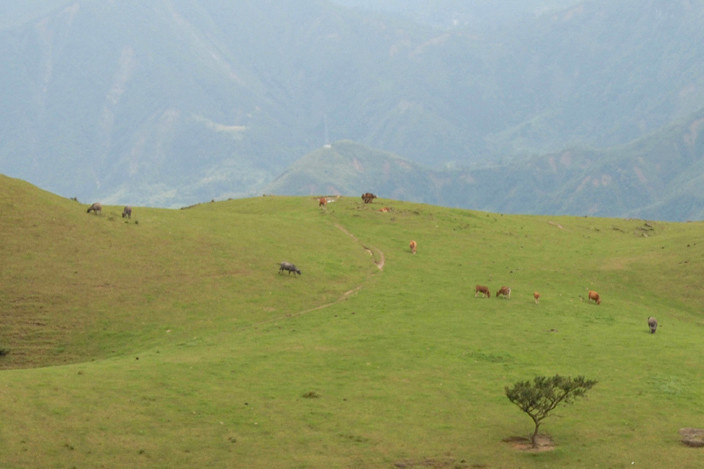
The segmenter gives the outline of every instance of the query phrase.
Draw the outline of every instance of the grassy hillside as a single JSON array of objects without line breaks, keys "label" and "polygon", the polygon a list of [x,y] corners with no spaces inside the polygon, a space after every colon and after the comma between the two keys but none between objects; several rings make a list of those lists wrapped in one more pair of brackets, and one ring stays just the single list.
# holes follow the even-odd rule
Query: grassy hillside
[{"label": "grassy hillside", "polygon": [[[0,177],[0,347],[10,352],[2,357],[0,451],[5,467],[621,467],[701,466],[701,452],[681,445],[676,431],[683,426],[702,426],[700,355],[704,352],[701,279],[704,250],[701,224],[647,223],[637,220],[499,215],[380,199],[366,206],[357,198],[340,198],[322,211],[311,197],[268,197],[204,204],[180,211],[135,208],[132,221],[120,219],[121,207],[107,207],[100,216],[86,215],[87,205],[54,196],[15,179]],[[541,427],[554,440],[555,450],[538,453],[519,452],[503,439],[530,434],[531,422],[503,395],[503,387],[539,374],[585,375],[600,382],[583,401],[560,409]],[[513,287],[511,300],[474,298],[474,284]],[[278,261],[294,261],[302,271],[300,278],[277,273]],[[598,290],[604,298],[600,306],[584,302],[587,287]],[[661,322],[657,334],[650,335],[645,321],[652,314]],[[416,256],[407,250],[410,238],[419,242]],[[532,303],[533,290],[542,292],[541,304]]]}]

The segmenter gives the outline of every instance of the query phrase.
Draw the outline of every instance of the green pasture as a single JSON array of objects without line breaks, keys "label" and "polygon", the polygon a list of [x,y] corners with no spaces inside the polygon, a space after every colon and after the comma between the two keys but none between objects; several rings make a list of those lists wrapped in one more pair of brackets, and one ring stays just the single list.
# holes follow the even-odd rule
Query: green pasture
[{"label": "green pasture", "polygon": [[[122,207],[106,206],[101,215],[86,214],[87,204],[65,199],[0,175],[0,351],[0,468],[123,468],[223,467],[262,468],[387,468],[704,467],[704,450],[686,447],[679,440],[679,427],[704,427],[704,289],[704,224],[578,217],[512,216],[379,199],[366,206],[358,197],[342,197],[321,210],[313,197],[264,197],[208,203],[180,210],[135,207],[131,221],[120,218]],[[533,422],[504,396],[504,387],[536,375],[582,375],[599,382],[583,400],[557,409],[540,427],[554,442],[552,451],[530,452],[517,449],[505,440],[530,435]],[[296,263],[303,275],[279,274],[279,261]],[[490,286],[492,298],[474,297],[475,284]],[[587,289],[597,290],[603,298],[600,306],[586,301]],[[501,284],[512,287],[511,300],[493,296]],[[653,315],[660,321],[656,335],[648,334],[647,317]],[[410,254],[409,240],[418,241],[418,254]],[[541,292],[539,305],[533,302],[533,291]]]}]

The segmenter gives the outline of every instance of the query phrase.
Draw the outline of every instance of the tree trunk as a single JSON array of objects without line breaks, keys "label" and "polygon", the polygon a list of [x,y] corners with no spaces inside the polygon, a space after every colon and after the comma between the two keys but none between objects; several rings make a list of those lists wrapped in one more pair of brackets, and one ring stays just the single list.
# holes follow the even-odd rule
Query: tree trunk
[{"label": "tree trunk", "polygon": [[532,447],[534,448],[538,448],[537,439],[540,423],[536,421],[535,424],[535,428],[531,438]]}]

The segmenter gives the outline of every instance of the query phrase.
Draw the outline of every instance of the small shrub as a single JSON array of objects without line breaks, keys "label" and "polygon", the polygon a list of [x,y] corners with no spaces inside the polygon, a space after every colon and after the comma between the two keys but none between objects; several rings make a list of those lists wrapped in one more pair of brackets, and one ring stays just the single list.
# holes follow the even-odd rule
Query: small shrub
[{"label": "small shrub", "polygon": [[562,402],[566,404],[571,403],[575,398],[584,396],[586,392],[598,382],[593,380],[588,380],[581,376],[573,378],[556,375],[552,377],[536,376],[533,382],[527,381],[515,383],[513,387],[505,387],[505,392],[509,400],[530,416],[535,425],[534,431],[531,437],[532,446],[536,449],[538,430],[543,419]]}]

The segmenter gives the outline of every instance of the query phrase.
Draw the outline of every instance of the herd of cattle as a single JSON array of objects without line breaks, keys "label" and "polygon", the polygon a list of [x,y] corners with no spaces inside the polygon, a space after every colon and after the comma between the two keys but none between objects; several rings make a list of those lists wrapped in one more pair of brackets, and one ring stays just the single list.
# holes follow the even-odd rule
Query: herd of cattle
[{"label": "herd of cattle", "polygon": [[[478,295],[489,298],[491,297],[491,292],[487,286],[477,284],[475,287],[475,297]],[[501,286],[497,291],[495,296],[497,297],[502,296],[503,298],[510,299],[511,295],[511,288],[507,286]],[[588,290],[587,301],[594,301],[598,306],[601,302],[600,295],[596,291]],[[541,294],[537,291],[534,291],[533,294],[534,302],[538,305]]]},{"label": "herd of cattle", "polygon": [[[367,193],[362,194],[361,198],[365,204],[368,204],[372,202],[372,200],[378,197],[374,194],[369,192],[365,192]],[[321,197],[318,199],[319,205],[319,207],[326,207],[328,202],[328,201],[327,197]],[[388,211],[388,208],[386,208],[386,211]]]},{"label": "herd of cattle", "polygon": [[[491,293],[488,287],[483,285],[475,285],[475,298],[478,295],[489,298],[491,297]],[[507,286],[501,286],[496,292],[496,298],[501,297],[509,300],[511,296],[511,288]],[[587,295],[587,302],[593,302],[597,305],[601,305],[601,298],[598,292],[592,290],[588,290]],[[369,192],[362,194],[361,198],[365,204],[371,203],[377,196],[372,193]],[[655,333],[657,326],[657,320],[653,317],[648,317],[648,324],[651,334]],[[417,250],[417,241],[411,240],[409,244],[409,249],[412,254],[416,254]],[[291,271],[289,266],[296,267],[286,262],[281,262],[280,272],[286,270]],[[533,292],[534,303],[538,304],[541,296],[537,290]],[[327,200],[324,196],[319,199],[319,206],[324,207],[327,205]],[[380,211],[389,211],[386,207]]]},{"label": "herd of cattle", "polygon": [[[491,293],[488,287],[483,285],[475,285],[475,297],[478,295],[489,298],[491,297]],[[496,297],[500,296],[509,300],[511,296],[511,288],[507,286],[501,286],[496,293]],[[534,297],[537,304],[540,295],[538,292],[534,292]]]},{"label": "herd of cattle", "polygon": [[[102,204],[98,202],[94,202],[87,210],[87,214],[92,212],[97,215],[97,214],[102,213]],[[125,206],[122,213],[122,218],[127,218],[131,219],[132,211],[132,206]]]},{"label": "herd of cattle", "polygon": [[[292,273],[301,275],[301,271],[294,264],[284,261],[279,264],[279,273],[288,272],[289,276]],[[492,293],[487,286],[477,284],[475,287],[475,297],[480,296],[490,298]],[[598,292],[588,289],[587,298],[588,303],[592,301],[597,305],[601,305],[601,298]],[[511,288],[504,285],[497,290],[495,296],[510,299],[511,295]],[[92,213],[97,214],[102,213],[102,206],[100,202],[95,202],[87,209],[87,213]],[[657,320],[653,317],[649,317],[647,321],[651,335],[655,333],[658,325]],[[362,194],[361,198],[365,204],[371,203],[377,196],[369,192]],[[122,217],[131,219],[132,211],[132,207],[125,206],[122,213]],[[417,250],[417,243],[414,239],[409,242],[410,253],[416,254]],[[326,197],[319,197],[319,207],[326,207],[328,201]],[[535,304],[539,304],[540,293],[536,290],[533,294]]]}]

